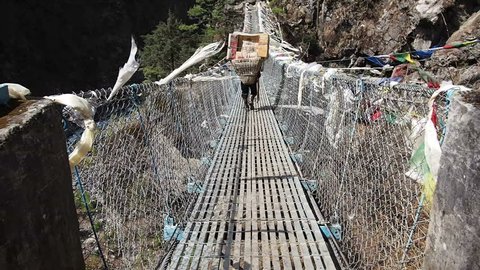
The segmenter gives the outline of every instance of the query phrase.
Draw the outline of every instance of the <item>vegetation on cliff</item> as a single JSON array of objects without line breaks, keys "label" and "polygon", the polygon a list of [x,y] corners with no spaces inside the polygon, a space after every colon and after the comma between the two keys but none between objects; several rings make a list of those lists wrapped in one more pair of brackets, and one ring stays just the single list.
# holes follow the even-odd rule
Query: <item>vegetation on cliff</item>
[{"label": "vegetation on cliff", "polygon": [[[178,67],[194,53],[195,49],[204,44],[227,39],[228,33],[233,31],[233,25],[229,17],[228,5],[233,4],[234,0],[196,0],[195,5],[187,11],[189,19],[183,21],[179,19],[171,12],[166,22],[160,22],[154,31],[144,36],[144,40],[145,46],[142,51],[141,58],[142,68],[145,78],[151,81],[155,81],[166,76],[171,72]],[[222,54],[209,61],[212,62],[221,60]]]}]

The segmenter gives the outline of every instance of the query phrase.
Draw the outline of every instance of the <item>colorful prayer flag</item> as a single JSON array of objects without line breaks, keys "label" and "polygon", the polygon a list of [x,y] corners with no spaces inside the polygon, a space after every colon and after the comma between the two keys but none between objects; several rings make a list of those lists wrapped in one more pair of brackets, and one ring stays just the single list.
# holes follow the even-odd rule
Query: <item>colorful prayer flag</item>
[{"label": "colorful prayer flag", "polygon": [[435,50],[421,50],[415,51],[411,53],[414,58],[417,59],[422,60],[420,59],[425,59],[429,58],[433,55],[434,51]]},{"label": "colorful prayer flag", "polygon": [[479,40],[477,39],[475,40],[467,41],[463,42],[459,42],[451,44],[446,44],[448,45],[443,46],[443,49],[446,49],[459,48],[475,44],[479,42]]},{"label": "colorful prayer flag", "polygon": [[387,64],[379,58],[374,56],[369,56],[371,57],[367,57],[366,60],[374,65],[374,66],[383,67]]},{"label": "colorful prayer flag", "polygon": [[395,53],[390,55],[390,59],[391,59],[398,62],[403,63],[409,62],[410,63],[415,63],[411,57],[411,54],[409,53]]},{"label": "colorful prayer flag", "polygon": [[430,74],[419,67],[416,67],[417,71],[421,78],[423,80],[426,82],[428,87],[431,88],[436,89],[440,88],[440,83]]}]

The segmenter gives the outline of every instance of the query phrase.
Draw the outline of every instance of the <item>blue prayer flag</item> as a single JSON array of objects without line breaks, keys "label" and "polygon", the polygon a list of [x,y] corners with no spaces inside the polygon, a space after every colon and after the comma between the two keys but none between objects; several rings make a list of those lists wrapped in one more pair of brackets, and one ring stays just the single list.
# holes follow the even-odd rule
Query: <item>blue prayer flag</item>
[{"label": "blue prayer flag", "polygon": [[0,104],[7,105],[10,99],[8,89],[8,85],[0,85]]},{"label": "blue prayer flag", "polygon": [[367,57],[366,60],[373,64],[373,65],[378,67],[382,67],[386,65],[386,63],[379,58],[378,58],[374,56],[369,56],[371,57]]},{"label": "blue prayer flag", "polygon": [[415,51],[411,53],[414,58],[417,59],[425,59],[430,58],[433,54],[434,51],[432,50],[418,50],[420,51]]}]

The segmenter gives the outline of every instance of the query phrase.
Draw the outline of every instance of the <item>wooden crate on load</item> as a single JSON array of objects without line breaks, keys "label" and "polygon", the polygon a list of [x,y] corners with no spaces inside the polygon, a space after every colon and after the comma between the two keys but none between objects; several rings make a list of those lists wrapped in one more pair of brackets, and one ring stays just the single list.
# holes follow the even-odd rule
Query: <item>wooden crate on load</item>
[{"label": "wooden crate on load", "polygon": [[241,54],[244,42],[250,42],[256,44],[256,49],[257,57],[264,59],[268,58],[269,44],[269,35],[264,33],[254,34],[250,34],[238,32],[235,32],[231,34],[230,33],[229,38],[227,56],[228,60],[245,58]]}]

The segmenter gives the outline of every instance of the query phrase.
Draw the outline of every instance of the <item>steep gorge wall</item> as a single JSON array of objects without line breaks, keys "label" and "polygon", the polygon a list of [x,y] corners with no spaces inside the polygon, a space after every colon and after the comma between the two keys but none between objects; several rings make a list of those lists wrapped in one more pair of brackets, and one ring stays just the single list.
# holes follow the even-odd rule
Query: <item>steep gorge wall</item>
[{"label": "steep gorge wall", "polygon": [[[477,44],[474,48],[463,50],[456,50],[440,51],[434,54],[431,60],[426,65],[429,70],[435,73],[438,77],[453,81],[458,84],[465,85],[477,90],[480,89],[480,65],[478,59],[480,59],[480,45]],[[469,37],[480,37],[480,11],[477,11],[450,37],[447,43],[451,43],[460,40],[464,40]]]},{"label": "steep gorge wall", "polygon": [[[383,54],[429,48],[434,46],[479,36],[480,21],[477,13],[480,9],[480,1],[476,0],[405,0],[401,1],[391,0],[278,0],[270,2],[279,17],[284,31],[289,42],[298,45],[310,45],[307,56],[307,61],[319,61],[331,59],[339,59],[367,55]],[[469,78],[460,78],[464,70],[474,65],[478,67],[478,62],[472,60],[480,51],[478,44],[474,49],[467,53],[456,50],[458,55],[452,59],[440,57],[428,67],[443,77],[439,79],[450,79],[472,85],[476,85],[471,70]],[[458,70],[458,75],[451,77],[450,66]],[[442,62],[442,71],[438,70],[439,62]],[[438,55],[451,53],[447,52]]]}]

